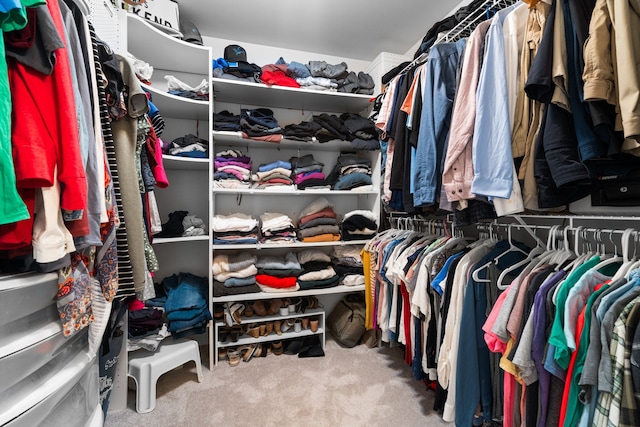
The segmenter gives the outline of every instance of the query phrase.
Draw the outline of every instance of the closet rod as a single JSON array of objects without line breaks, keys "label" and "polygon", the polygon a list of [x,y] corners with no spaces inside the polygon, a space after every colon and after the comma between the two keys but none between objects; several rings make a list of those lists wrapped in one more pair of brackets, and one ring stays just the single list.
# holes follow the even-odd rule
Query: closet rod
[{"label": "closet rod", "polygon": [[[474,10],[470,12],[466,17],[453,27],[445,32],[439,33],[433,45],[446,41],[451,41],[461,34],[465,31],[471,32],[477,24],[487,19],[482,19],[488,11],[492,8],[499,10],[506,8],[521,0],[486,0]],[[423,63],[428,59],[429,51],[422,53],[408,64],[399,74],[403,74],[414,67]],[[453,14],[458,13],[459,9]]]}]

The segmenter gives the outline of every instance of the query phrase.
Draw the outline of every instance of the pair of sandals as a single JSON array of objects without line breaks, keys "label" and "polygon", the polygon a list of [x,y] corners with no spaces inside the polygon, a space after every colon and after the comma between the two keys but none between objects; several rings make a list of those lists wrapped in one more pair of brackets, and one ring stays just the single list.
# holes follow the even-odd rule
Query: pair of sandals
[{"label": "pair of sandals", "polygon": [[230,326],[222,327],[219,330],[219,341],[223,342],[227,342],[228,340],[232,342],[237,342],[240,335],[242,335],[243,331],[242,327],[239,325]]},{"label": "pair of sandals", "polygon": [[224,306],[224,321],[227,326],[231,327],[235,325],[239,325],[241,322],[241,317],[245,309],[245,305],[241,303],[226,303]]}]

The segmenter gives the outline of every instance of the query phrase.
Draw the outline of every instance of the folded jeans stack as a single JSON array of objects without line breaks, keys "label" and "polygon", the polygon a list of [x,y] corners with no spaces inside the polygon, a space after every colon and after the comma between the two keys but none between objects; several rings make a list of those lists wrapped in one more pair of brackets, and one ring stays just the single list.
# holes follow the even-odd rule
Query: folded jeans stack
[{"label": "folded jeans stack", "polygon": [[297,279],[297,283],[301,290],[316,288],[324,288],[336,286],[339,280],[339,276],[334,269],[332,265],[332,261],[329,255],[318,249],[308,249],[301,251],[298,255],[298,259],[304,271]]},{"label": "folded jeans stack", "polygon": [[233,213],[228,215],[215,215],[213,219],[212,226],[214,233],[214,244],[254,244],[258,242],[258,221],[251,216],[241,213]]},{"label": "folded jeans stack", "polygon": [[257,258],[249,252],[241,252],[237,253],[216,255],[213,260],[212,273],[215,281],[221,283],[226,287],[237,287],[255,284],[255,277],[257,273],[256,263]]},{"label": "folded jeans stack", "polygon": [[257,262],[258,274],[256,277],[256,282],[263,292],[271,292],[273,293],[294,291],[299,289],[296,278],[303,272],[296,254],[292,252],[288,252],[283,256],[273,256],[269,255],[260,257]]},{"label": "folded jeans stack", "polygon": [[290,163],[282,160],[276,160],[278,161],[260,165],[257,172],[251,176],[254,183],[254,188],[263,189],[273,188],[279,190],[295,190],[294,182],[291,177],[292,172]]},{"label": "folded jeans stack", "polygon": [[312,154],[308,154],[301,157],[293,157],[289,160],[292,166],[295,182],[299,190],[312,189],[324,189],[328,188],[325,181],[326,177],[323,171],[324,164],[314,159]]},{"label": "folded jeans stack", "polygon": [[266,212],[260,216],[261,230],[261,242],[266,243],[290,243],[296,240],[295,228],[291,218],[284,214],[278,213]]},{"label": "folded jeans stack", "polygon": [[331,203],[325,198],[319,198],[303,209],[298,218],[298,239],[304,242],[317,242],[336,241],[340,240],[340,232],[337,223],[337,216]]},{"label": "folded jeans stack", "polygon": [[365,280],[362,260],[360,254],[362,248],[360,246],[352,245],[346,245],[334,247],[331,256],[334,269],[340,277],[340,284],[347,286],[365,285]]},{"label": "folded jeans stack", "polygon": [[214,188],[250,188],[251,184],[251,169],[252,165],[251,158],[243,155],[242,151],[236,150],[228,150],[216,153],[214,161]]},{"label": "folded jeans stack", "polygon": [[201,334],[206,332],[208,322],[213,319],[208,307],[208,279],[188,273],[179,273],[178,275],[174,275],[167,277],[161,282],[167,296],[165,307],[165,312],[169,325],[168,329],[172,334],[174,338],[180,338],[194,334]]},{"label": "folded jeans stack", "polygon": [[351,240],[362,240],[372,238],[377,232],[377,218],[373,212],[365,210],[354,210],[345,214],[341,225],[342,235],[342,239],[346,241]]},{"label": "folded jeans stack", "polygon": [[327,178],[327,182],[332,186],[334,190],[352,190],[363,191],[372,190],[371,168],[371,164],[370,160],[359,157],[354,154],[341,154],[338,158],[336,164]]}]

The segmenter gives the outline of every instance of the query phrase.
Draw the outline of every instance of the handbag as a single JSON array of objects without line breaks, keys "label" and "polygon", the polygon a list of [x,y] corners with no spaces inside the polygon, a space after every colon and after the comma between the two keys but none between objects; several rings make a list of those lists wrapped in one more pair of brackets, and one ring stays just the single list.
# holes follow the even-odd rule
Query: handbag
[{"label": "handbag", "polygon": [[122,347],[127,335],[122,329],[124,316],[127,312],[127,305],[120,300],[114,300],[113,306],[98,354],[99,366],[99,388],[100,394],[99,401],[102,407],[104,416],[106,419],[109,404],[110,396],[113,386],[120,354]]},{"label": "handbag", "polygon": [[366,330],[365,323],[365,307],[364,296],[360,293],[346,295],[341,299],[329,315],[327,319],[327,328],[334,338],[341,346],[351,348],[359,344],[362,337]]}]

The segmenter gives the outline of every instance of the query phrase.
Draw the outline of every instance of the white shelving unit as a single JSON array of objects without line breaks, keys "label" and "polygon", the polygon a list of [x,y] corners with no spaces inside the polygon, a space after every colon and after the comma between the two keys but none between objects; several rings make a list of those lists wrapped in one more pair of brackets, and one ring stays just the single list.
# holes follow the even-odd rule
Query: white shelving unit
[{"label": "white shelving unit", "polygon": [[[127,14],[127,51],[138,59],[148,63],[154,70],[149,84],[142,84],[143,88],[151,94],[151,99],[165,121],[165,127],[160,139],[166,142],[191,134],[211,142],[212,95],[209,100],[195,100],[170,94],[165,76],[171,75],[193,87],[211,79],[211,49],[179,40],[164,33],[135,15]],[[158,259],[160,269],[155,275],[155,280],[159,282],[167,276],[184,272],[206,277],[211,285],[210,265],[212,261],[211,238],[209,231],[209,222],[212,214],[211,189],[212,164],[209,158],[194,158],[163,154],[163,163],[170,185],[164,189],[156,187],[154,191],[162,223],[167,222],[170,213],[181,210],[202,219],[205,223],[207,234],[201,236],[153,238],[153,247]]]},{"label": "white shelving unit", "polygon": [[[286,214],[296,222],[299,212],[316,199],[322,197],[332,201],[339,220],[347,212],[358,209],[371,210],[379,217],[380,209],[380,184],[381,156],[379,151],[355,151],[348,141],[334,140],[323,143],[314,140],[309,142],[283,139],[280,143],[275,143],[243,139],[240,132],[213,131],[212,135],[215,152],[230,148],[238,149],[251,158],[254,172],[260,164],[312,154],[314,159],[324,164],[323,173],[329,175],[341,152],[353,152],[371,161],[373,189],[358,191],[267,189],[229,189],[213,188],[213,213],[227,215],[236,212],[252,215],[257,220],[263,212],[276,212]],[[225,79],[212,78],[215,112],[226,110],[238,115],[243,108],[270,108],[281,127],[304,120],[310,120],[313,115],[324,113],[339,115],[346,112],[368,115],[372,96],[310,90],[266,85]],[[366,240],[332,242],[275,244],[264,243],[252,244],[212,244],[213,254],[224,251],[249,251],[259,256],[266,251],[271,254],[314,248],[330,251],[332,247],[343,245],[365,245]],[[345,293],[363,291],[365,286],[341,286],[336,287],[273,293],[262,292],[236,295],[213,296],[214,303],[309,296],[336,298]],[[210,358],[217,363],[217,348],[297,337],[311,331],[289,332],[280,336],[273,334],[255,339],[244,334],[237,342],[219,342],[219,328],[225,325],[220,320],[210,332]],[[269,317],[253,317],[241,320],[243,324],[269,321]],[[321,334],[324,347],[324,309],[318,309],[323,318],[316,334]]]},{"label": "white shelving unit", "polygon": [[[271,342],[275,341],[299,338],[314,335],[320,335],[323,350],[325,345],[325,312],[321,309],[308,310],[303,313],[290,313],[286,315],[261,316],[243,317],[241,321],[240,325],[258,324],[270,322],[281,322],[290,319],[315,318],[319,320],[319,324],[318,329],[314,332],[307,328],[297,332],[292,328],[285,332],[283,332],[279,335],[274,331],[267,335],[256,338],[246,335],[240,336],[237,341],[233,341],[227,340],[223,341],[219,338],[221,329],[226,327],[225,323],[221,321],[216,321],[214,328],[214,336],[217,344],[217,348],[222,348],[244,346],[264,342]],[[216,351],[215,356],[214,363],[218,363],[218,356]]]}]

